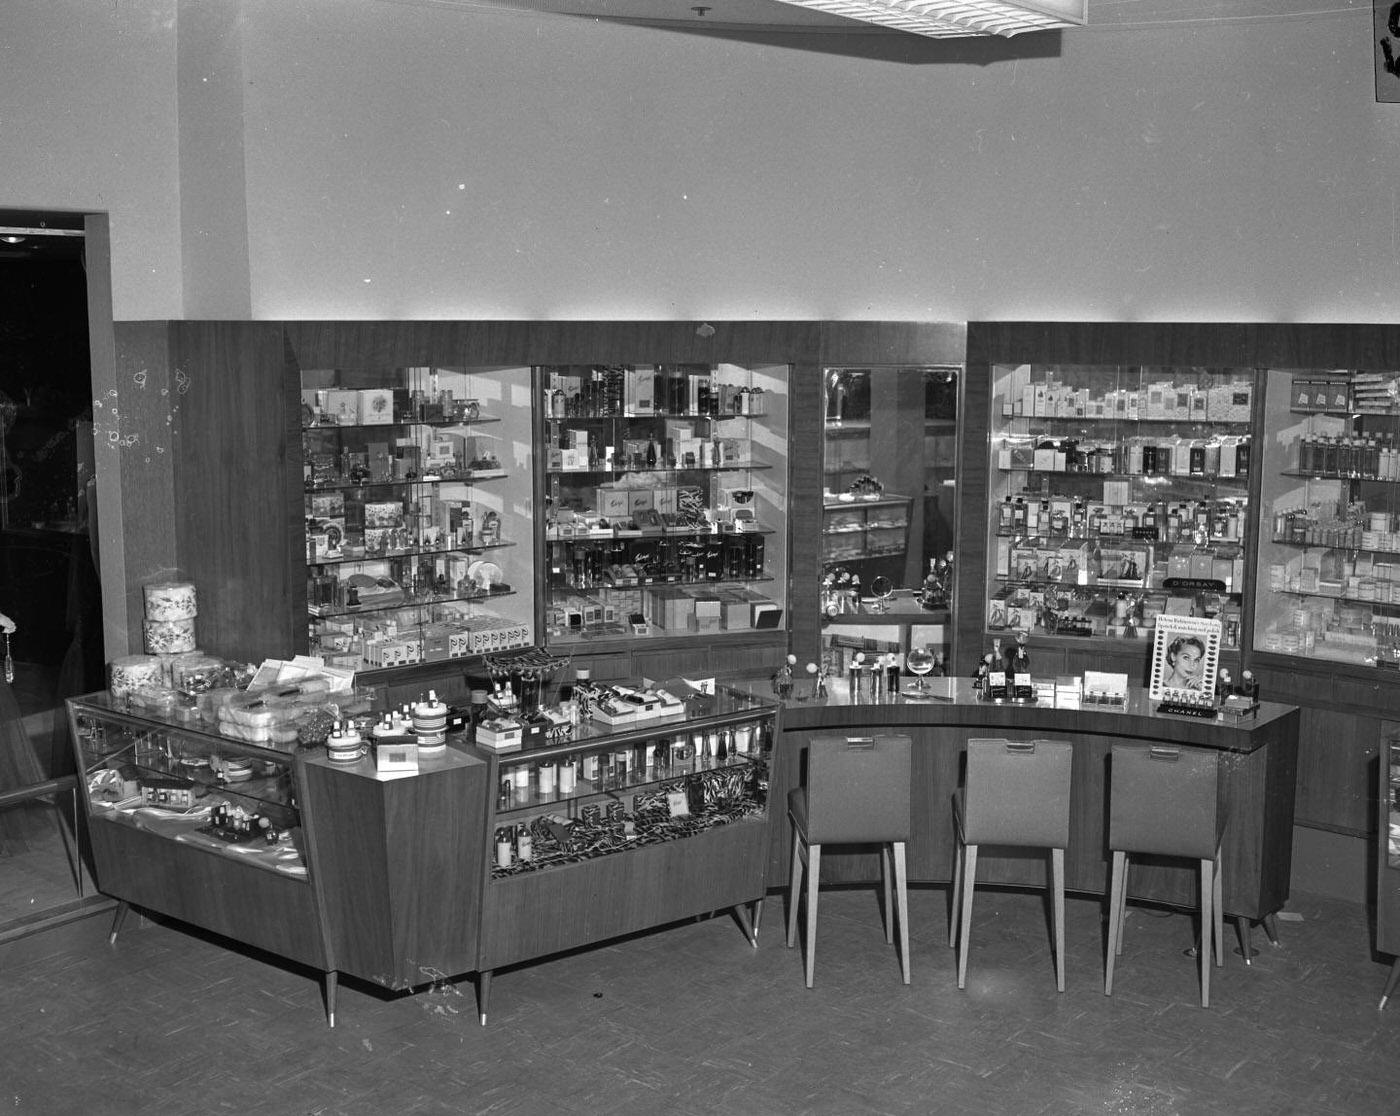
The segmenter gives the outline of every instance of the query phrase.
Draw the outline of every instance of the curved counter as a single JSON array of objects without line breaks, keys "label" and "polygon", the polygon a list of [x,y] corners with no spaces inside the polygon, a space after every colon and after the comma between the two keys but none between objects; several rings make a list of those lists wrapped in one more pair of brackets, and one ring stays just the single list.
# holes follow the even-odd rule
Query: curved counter
[{"label": "curved counter", "polygon": [[[1221,801],[1229,819],[1222,854],[1225,912],[1232,917],[1257,921],[1278,911],[1288,898],[1299,720],[1297,707],[1265,702],[1254,716],[1237,721],[1157,714],[1145,690],[1132,691],[1125,707],[1087,706],[1076,710],[980,701],[966,680],[937,680],[945,697],[920,702],[901,697],[883,704],[845,704],[843,685],[832,686],[833,697],[823,702],[788,701],[784,705],[770,788],[775,805],[785,803],[787,791],[801,782],[807,743],[814,735],[908,733],[914,744],[915,837],[908,850],[909,881],[942,883],[952,880],[955,848],[951,802],[961,777],[968,738],[1064,739],[1074,744],[1070,842],[1066,852],[1066,887],[1073,891],[1103,894],[1108,891],[1107,804],[1111,745],[1125,741],[1209,749],[1221,752]],[[1198,899],[1196,868],[1185,863],[1141,858],[1130,874],[1131,897],[1193,907]],[[984,849],[978,882],[1043,885],[1046,857],[1036,850],[1007,850],[1004,858]],[[850,882],[880,879],[876,855],[823,849],[823,881]],[[775,810],[769,886],[786,883],[790,835],[781,808]]]}]

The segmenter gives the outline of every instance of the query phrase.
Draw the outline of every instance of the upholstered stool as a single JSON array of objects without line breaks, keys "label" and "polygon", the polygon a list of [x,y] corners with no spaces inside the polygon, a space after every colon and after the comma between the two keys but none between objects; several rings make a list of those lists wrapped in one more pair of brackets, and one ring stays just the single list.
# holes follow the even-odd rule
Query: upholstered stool
[{"label": "upholstered stool", "polygon": [[1132,854],[1185,858],[1199,862],[1201,931],[1200,962],[1201,1007],[1209,1006],[1210,956],[1213,951],[1216,966],[1223,965],[1223,895],[1220,851],[1226,820],[1219,804],[1218,755],[1212,751],[1148,745],[1116,744],[1112,746],[1109,776],[1109,846],[1112,856],[1105,994],[1111,994],[1116,956],[1122,953],[1129,864]]},{"label": "upholstered stool", "polygon": [[900,959],[904,984],[910,983],[906,849],[911,833],[911,743],[908,736],[884,736],[853,738],[838,736],[813,737],[808,750],[806,787],[790,792],[788,813],[794,833],[788,903],[787,946],[792,947],[797,941],[798,910],[804,867],[806,872],[806,987],[813,985],[821,854],[823,845],[880,844],[886,941],[893,942],[893,923],[898,922]]},{"label": "upholstered stool", "polygon": [[965,783],[953,799],[957,847],[949,946],[961,945],[958,957],[958,988],[965,987],[971,922],[979,849],[983,846],[1003,846],[1049,849],[1050,881],[1054,910],[1054,947],[1057,989],[1064,991],[1064,863],[1069,831],[1070,792],[1073,752],[1070,743],[1040,740],[1021,744],[1000,739],[975,739],[968,741]]}]

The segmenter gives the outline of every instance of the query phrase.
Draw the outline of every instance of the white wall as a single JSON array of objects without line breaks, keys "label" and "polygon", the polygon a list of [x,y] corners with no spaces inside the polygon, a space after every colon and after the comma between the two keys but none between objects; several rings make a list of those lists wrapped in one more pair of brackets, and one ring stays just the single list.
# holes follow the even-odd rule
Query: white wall
[{"label": "white wall", "polygon": [[[1066,32],[1062,56],[984,66],[882,61],[821,52],[809,35],[782,47],[584,20],[385,0],[242,0],[242,40],[246,245],[237,220],[209,225],[185,263],[219,252],[210,280],[246,251],[248,283],[193,282],[181,296],[174,37],[166,24],[174,1],[93,5],[89,0],[7,0],[0,12],[0,204],[110,209],[118,318],[248,316],[263,317],[800,317],[946,319],[1028,318],[1386,321],[1396,318],[1400,106],[1374,104],[1369,5],[1304,19]],[[180,40],[185,113],[197,111],[188,87],[207,49],[211,67],[235,56],[205,31]],[[236,184],[186,167],[187,208],[205,207]]]},{"label": "white wall", "polygon": [[0,4],[0,207],[110,212],[115,318],[176,317],[181,314],[180,215],[177,170],[174,25],[176,0],[3,0]]}]

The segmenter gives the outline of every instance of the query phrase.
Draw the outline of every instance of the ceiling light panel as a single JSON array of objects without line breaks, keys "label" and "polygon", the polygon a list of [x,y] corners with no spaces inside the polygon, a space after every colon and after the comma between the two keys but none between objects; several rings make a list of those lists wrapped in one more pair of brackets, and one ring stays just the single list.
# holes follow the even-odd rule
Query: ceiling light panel
[{"label": "ceiling light panel", "polygon": [[784,3],[841,17],[935,38],[961,37],[985,35],[1013,36],[1022,32],[1052,30],[1084,25],[1087,21],[1087,0],[911,0],[779,0]]}]

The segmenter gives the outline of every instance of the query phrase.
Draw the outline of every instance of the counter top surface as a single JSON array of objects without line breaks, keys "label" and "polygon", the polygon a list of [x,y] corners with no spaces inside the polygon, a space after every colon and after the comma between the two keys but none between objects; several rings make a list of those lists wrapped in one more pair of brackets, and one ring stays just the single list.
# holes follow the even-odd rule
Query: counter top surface
[{"label": "counter top surface", "polygon": [[[967,678],[928,678],[929,696],[924,698],[906,696],[915,679],[905,677],[901,693],[890,701],[851,703],[845,679],[827,679],[828,698],[812,701],[813,680],[805,676],[795,683],[794,696],[782,703],[784,729],[840,728],[857,725],[884,725],[955,724],[1010,731],[1020,728],[1030,731],[1096,733],[1250,752],[1267,740],[1280,723],[1298,715],[1296,706],[1262,701],[1256,714],[1237,719],[1220,716],[1208,718],[1160,713],[1144,687],[1130,688],[1126,705],[1084,705],[1077,709],[1055,708],[1044,704],[982,701]],[[771,693],[771,680],[747,682],[755,694]]]}]

